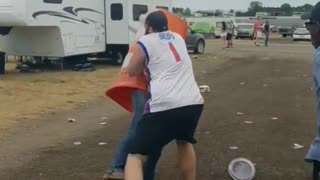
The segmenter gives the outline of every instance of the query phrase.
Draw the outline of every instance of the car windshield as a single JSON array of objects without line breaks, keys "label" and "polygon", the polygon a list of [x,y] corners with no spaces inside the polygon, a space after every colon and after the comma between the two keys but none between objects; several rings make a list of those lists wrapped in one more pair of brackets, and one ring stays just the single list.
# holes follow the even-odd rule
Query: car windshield
[{"label": "car windshield", "polygon": [[253,26],[251,25],[240,25],[239,24],[238,29],[253,29]]}]

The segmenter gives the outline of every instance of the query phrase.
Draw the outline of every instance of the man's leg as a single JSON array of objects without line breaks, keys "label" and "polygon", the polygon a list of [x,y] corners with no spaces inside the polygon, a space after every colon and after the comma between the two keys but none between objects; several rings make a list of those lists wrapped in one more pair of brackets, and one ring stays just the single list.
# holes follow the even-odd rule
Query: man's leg
[{"label": "man's leg", "polygon": [[253,38],[254,44],[257,45],[257,31],[254,31]]},{"label": "man's leg", "polygon": [[196,157],[194,149],[192,144],[194,144],[197,142],[194,138],[194,134],[196,130],[201,114],[203,109],[203,105],[192,105],[194,106],[190,106],[183,108],[181,108],[179,113],[181,113],[183,117],[179,117],[180,119],[181,120],[177,120],[176,128],[177,127],[176,141],[178,152],[178,164],[179,170],[180,180],[195,180],[196,178]]},{"label": "man's leg", "polygon": [[314,165],[313,176],[313,180],[320,180],[319,176],[320,170],[320,162],[318,161],[314,161]]},{"label": "man's leg", "polygon": [[231,41],[230,39],[231,48],[233,48],[233,35],[231,35]]},{"label": "man's leg", "polygon": [[143,162],[145,159],[145,157],[141,155],[133,154],[129,154],[127,160],[125,168],[125,180],[143,180]]},{"label": "man's leg", "polygon": [[133,118],[132,118],[130,126],[126,135],[122,140],[119,145],[117,149],[116,153],[109,168],[109,173],[112,174],[112,173],[119,174],[117,171],[120,171],[120,173],[123,173],[127,158],[128,152],[128,148],[130,143],[134,137],[136,129],[138,123],[142,118],[144,110],[144,108],[146,100],[146,95],[143,91],[136,90],[132,92],[132,94],[133,114]]},{"label": "man's leg", "polygon": [[265,35],[266,36],[265,39],[265,45],[267,48],[268,44],[269,38],[269,33],[267,31]]},{"label": "man's leg", "polygon": [[196,178],[196,157],[194,149],[192,144],[189,143],[184,141],[177,141],[178,153],[178,162],[179,174],[180,180],[195,180]]},{"label": "man's leg", "polygon": [[155,176],[156,168],[158,162],[161,156],[161,151],[157,152],[159,153],[153,153],[152,155],[148,156],[144,165],[143,170],[143,174],[144,180],[154,180]]},{"label": "man's leg", "polygon": [[125,180],[142,180],[141,178],[143,162],[147,161],[144,168],[145,173],[144,176],[144,180],[153,179],[156,166],[156,162],[159,160],[163,147],[173,140],[175,135],[176,129],[173,123],[173,117],[175,117],[176,113],[172,111],[168,110],[163,112],[145,114],[139,123],[136,131],[136,135],[132,142],[132,146],[130,146],[129,154],[126,165],[125,172]]}]

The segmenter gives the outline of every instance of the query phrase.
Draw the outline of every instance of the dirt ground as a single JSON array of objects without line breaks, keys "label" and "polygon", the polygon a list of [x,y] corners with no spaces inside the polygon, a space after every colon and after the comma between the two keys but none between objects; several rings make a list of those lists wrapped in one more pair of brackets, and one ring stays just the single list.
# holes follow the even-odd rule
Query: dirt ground
[{"label": "dirt ground", "polygon": [[69,71],[59,72],[61,71],[53,72],[21,73],[14,70],[15,66],[15,62],[11,61],[7,65],[7,74],[4,76],[0,76],[0,102],[6,102],[0,104],[0,129],[7,129],[22,121],[26,121],[43,115],[73,108],[78,104],[82,102],[95,100],[99,95],[100,97],[117,74],[119,67],[117,66],[104,66],[93,72],[75,72]]},{"label": "dirt ground", "polygon": [[[199,56],[192,55],[194,60],[194,68],[199,85],[209,85],[213,91],[204,95],[205,99],[205,109],[197,133],[197,138],[199,142],[196,146],[198,158],[198,180],[225,180],[230,179],[226,171],[228,163],[233,159],[239,157],[246,157],[256,164],[257,174],[255,179],[262,180],[306,180],[311,179],[311,166],[303,161],[304,156],[315,135],[315,104],[311,89],[311,81],[312,47],[304,42],[291,44],[277,42],[267,47],[254,47],[250,41],[235,41],[235,48],[223,50],[220,40],[209,41],[205,55]],[[0,143],[0,180],[89,180],[100,179],[106,169],[118,142],[125,132],[128,125],[129,114],[125,112],[112,102],[105,99],[102,92],[99,97],[95,96],[96,100],[85,103],[81,103],[70,110],[66,110],[52,114],[42,113],[40,117],[20,122],[14,126],[1,132],[2,136]],[[157,180],[176,180],[175,147],[171,145],[164,151],[157,173]],[[78,94],[81,98],[104,91],[105,82],[94,82],[102,85],[96,86],[96,92],[87,94],[81,91]],[[22,75],[15,75],[1,80],[12,80],[24,82]],[[105,67],[98,71],[100,79],[109,69]],[[296,150],[292,148],[294,143],[304,145],[304,149]],[[82,74],[89,82],[94,74]],[[67,123],[68,116],[78,120],[74,123]],[[98,146],[98,142],[107,142],[106,146]],[[230,150],[229,146],[237,146],[239,150]],[[72,143],[79,141],[83,142],[78,147]],[[63,76],[55,72],[58,81]],[[61,87],[72,86],[65,82]],[[27,75],[36,78],[40,74]],[[252,121],[254,124],[246,124],[245,121]],[[68,72],[75,76],[80,74]],[[4,103],[0,109],[4,106],[10,106]],[[15,107],[11,105],[11,112]],[[106,125],[99,124],[106,121]],[[110,71],[116,71],[112,67]]]}]

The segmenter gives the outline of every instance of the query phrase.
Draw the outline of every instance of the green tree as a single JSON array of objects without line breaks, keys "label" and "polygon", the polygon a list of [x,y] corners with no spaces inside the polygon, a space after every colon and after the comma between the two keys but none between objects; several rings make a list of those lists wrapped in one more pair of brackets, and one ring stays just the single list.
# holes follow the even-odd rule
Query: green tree
[{"label": "green tree", "polygon": [[184,9],[183,8],[173,7],[173,13],[178,14],[179,14],[183,15],[184,13]]},{"label": "green tree", "polygon": [[192,14],[191,9],[190,8],[186,8],[184,12],[184,15],[187,16],[191,16]]},{"label": "green tree", "polygon": [[223,12],[222,11],[218,9],[218,11],[217,9],[214,13],[214,16],[222,16],[223,14]]},{"label": "green tree", "polygon": [[[263,5],[261,2],[257,1],[252,1],[249,8],[247,12],[243,12],[239,11],[236,12],[236,16],[255,16],[256,12],[267,12],[271,13],[275,15],[288,15],[290,16],[294,12],[310,13],[312,11],[313,5],[309,4],[306,4],[302,6],[294,7],[287,3],[282,5],[281,7],[263,7]],[[305,15],[302,17],[307,17],[307,15]]]},{"label": "green tree", "polygon": [[261,11],[263,10],[263,6],[262,2],[258,1],[252,1],[250,4],[250,6],[248,10],[247,15],[251,16],[255,16],[256,13]]},{"label": "green tree", "polygon": [[234,13],[236,11],[232,9],[228,12],[230,13]]},{"label": "green tree", "polygon": [[250,4],[249,10],[257,12],[258,11],[262,9],[263,5],[263,3],[259,1],[252,1]]},{"label": "green tree", "polygon": [[303,11],[307,12],[311,12],[313,8],[313,5],[309,4],[305,4],[303,7],[302,5]]},{"label": "green tree", "polygon": [[281,4],[280,10],[286,14],[284,15],[291,16],[292,14],[292,8],[290,4],[286,3],[282,5]]}]

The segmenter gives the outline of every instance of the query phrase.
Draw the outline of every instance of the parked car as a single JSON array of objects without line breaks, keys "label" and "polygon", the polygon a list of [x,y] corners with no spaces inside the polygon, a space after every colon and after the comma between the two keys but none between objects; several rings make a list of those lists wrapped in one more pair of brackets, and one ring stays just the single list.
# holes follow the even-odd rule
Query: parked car
[{"label": "parked car", "polygon": [[293,35],[294,31],[300,26],[295,25],[293,26],[279,26],[279,32],[282,36],[282,37],[286,38],[287,37],[293,37]]},{"label": "parked car", "polygon": [[277,26],[273,26],[275,27],[271,28],[271,32],[274,33],[279,33],[279,28]]},{"label": "parked car", "polygon": [[216,37],[215,30],[214,26],[207,22],[196,22],[192,25],[191,29],[196,32],[200,33],[206,37],[208,38],[212,38],[214,39]]},{"label": "parked car", "polygon": [[194,53],[198,54],[202,54],[204,53],[206,44],[204,35],[201,34],[195,31],[190,28],[188,30],[186,42],[188,50],[192,50]]},{"label": "parked car", "polygon": [[311,36],[309,31],[304,27],[300,27],[302,28],[298,28],[294,31],[293,36],[293,41],[302,40],[311,40]]},{"label": "parked car", "polygon": [[253,37],[253,24],[251,23],[239,23],[237,26],[237,35],[236,37],[237,39],[242,38],[248,38],[252,39]]},{"label": "parked car", "polygon": [[284,38],[288,37],[293,35],[293,31],[294,31],[292,27],[287,27],[289,26],[283,27],[285,26],[280,26],[279,28],[279,32],[282,36]]}]

